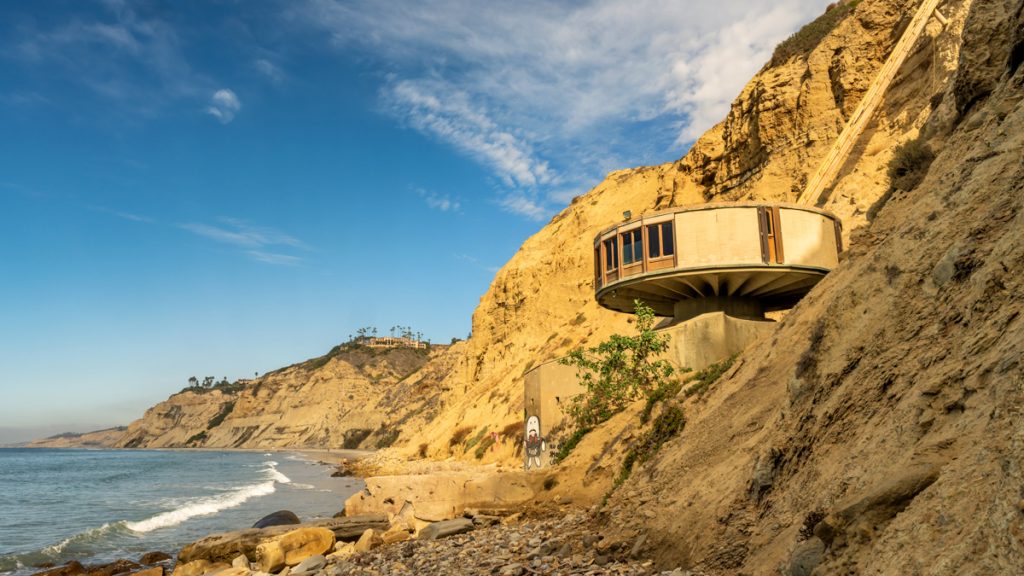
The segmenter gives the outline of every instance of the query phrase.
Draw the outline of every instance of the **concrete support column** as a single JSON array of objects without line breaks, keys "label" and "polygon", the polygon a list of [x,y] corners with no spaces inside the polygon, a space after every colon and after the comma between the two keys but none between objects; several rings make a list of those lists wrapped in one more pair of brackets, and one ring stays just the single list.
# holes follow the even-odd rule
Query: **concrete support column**
[{"label": "concrete support column", "polygon": [[715,296],[708,297],[682,300],[674,304],[674,318],[676,322],[684,321],[710,312],[722,312],[732,317],[764,320],[764,308],[761,302],[754,298]]}]

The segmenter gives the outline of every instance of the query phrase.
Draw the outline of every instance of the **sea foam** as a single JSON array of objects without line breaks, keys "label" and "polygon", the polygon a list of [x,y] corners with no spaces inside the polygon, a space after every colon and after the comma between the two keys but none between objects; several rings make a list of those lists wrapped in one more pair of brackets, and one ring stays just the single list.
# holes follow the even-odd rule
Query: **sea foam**
[{"label": "sea foam", "polygon": [[238,506],[252,498],[269,495],[275,492],[275,483],[291,483],[290,479],[276,469],[277,462],[267,460],[265,472],[268,479],[263,482],[242,487],[220,495],[194,500],[176,509],[158,514],[147,519],[135,522],[124,522],[127,528],[138,533],[144,533],[159,529],[178,525],[194,517],[211,515],[224,510]]}]

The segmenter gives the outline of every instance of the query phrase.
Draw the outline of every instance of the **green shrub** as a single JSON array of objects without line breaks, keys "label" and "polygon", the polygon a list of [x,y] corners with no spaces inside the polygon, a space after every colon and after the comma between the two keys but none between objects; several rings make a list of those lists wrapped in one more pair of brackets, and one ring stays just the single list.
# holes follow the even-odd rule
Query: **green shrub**
[{"label": "green shrub", "polygon": [[590,432],[593,428],[576,428],[572,434],[566,441],[562,443],[557,454],[555,456],[553,463],[561,462],[574,449],[586,434]]},{"label": "green shrub", "polygon": [[649,396],[666,384],[674,373],[674,369],[667,361],[655,359],[668,349],[668,337],[653,330],[655,316],[653,310],[637,299],[635,303],[637,335],[633,336],[612,335],[608,340],[588,349],[576,348],[559,362],[577,368],[585,392],[574,397],[569,401],[567,412],[576,428],[591,428],[607,420],[638,398]]},{"label": "green shrub", "polygon": [[487,435],[479,444],[474,454],[476,459],[482,459],[485,455],[487,451],[496,443],[492,435]]},{"label": "green shrub", "polygon": [[695,395],[702,395],[727,371],[731,368],[738,355],[733,355],[725,360],[709,366],[702,370],[697,372],[686,380],[686,383],[695,382],[684,391],[684,396],[688,398]]},{"label": "green shrub", "polygon": [[376,443],[376,448],[387,448],[394,444],[400,436],[400,429],[396,428],[389,428],[383,425],[378,431],[380,436]]},{"label": "green shrub", "polygon": [[666,442],[680,433],[685,425],[685,416],[682,408],[677,402],[672,402],[667,405],[660,415],[656,417],[650,430],[640,437],[627,452],[613,486],[613,490],[623,483],[630,475],[635,464],[642,464],[655,455]]},{"label": "green shrub", "polygon": [[481,428],[475,436],[467,441],[465,445],[465,450],[467,451],[471,449],[480,442],[486,433],[487,430],[485,426],[484,428]]},{"label": "green shrub", "polygon": [[868,210],[866,216],[869,221],[873,221],[879,212],[897,191],[909,192],[918,186],[926,175],[935,156],[933,151],[919,138],[905,142],[896,148],[887,166],[887,174],[889,181],[889,188]]},{"label": "green shrub", "polygon": [[841,22],[852,13],[855,7],[859,4],[861,0],[853,0],[847,3],[830,6],[825,13],[806,25],[776,46],[769,64],[770,68],[780,65],[795,57],[804,57],[816,48],[827,35]]},{"label": "green shrub", "polygon": [[472,432],[473,428],[468,426],[458,428],[454,431],[449,441],[449,448],[452,449],[457,445],[462,443],[468,435]]}]

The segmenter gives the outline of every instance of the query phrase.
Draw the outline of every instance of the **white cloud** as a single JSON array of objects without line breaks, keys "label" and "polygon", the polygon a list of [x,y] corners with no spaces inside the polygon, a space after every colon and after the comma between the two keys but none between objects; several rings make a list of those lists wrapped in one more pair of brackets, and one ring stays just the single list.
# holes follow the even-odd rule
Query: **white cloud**
[{"label": "white cloud", "polygon": [[513,194],[500,199],[498,203],[506,211],[526,217],[532,220],[539,221],[543,220],[550,216],[551,211],[538,203],[534,200],[523,195]]},{"label": "white cloud", "polygon": [[302,259],[298,257],[290,255],[253,250],[246,252],[254,260],[270,264],[279,265],[295,266],[301,263]]},{"label": "white cloud", "polygon": [[[279,265],[297,265],[303,261],[301,257],[280,252],[280,248],[302,249],[308,251],[309,247],[304,242],[290,235],[271,228],[254,226],[242,220],[234,218],[222,218],[220,226],[201,223],[190,223],[180,224],[179,227],[192,233],[215,241],[245,249],[244,252],[248,257],[261,262]],[[270,251],[276,247],[278,251]]]},{"label": "white cloud", "polygon": [[417,187],[416,192],[425,202],[430,208],[444,212],[459,212],[461,207],[460,201],[451,199],[449,195],[444,195],[418,188]]},{"label": "white cloud", "polygon": [[386,108],[414,128],[446,142],[494,171],[504,185],[502,206],[532,218],[564,200],[568,189],[587,189],[609,170],[676,159],[693,139],[722,119],[745,82],[765,63],[775,45],[803,23],[820,14],[829,0],[721,1],[712,3],[664,2],[657,0],[601,0],[559,3],[540,0],[472,5],[462,0],[376,2],[372,0],[310,0],[292,9],[294,18],[326,31],[335,47],[359,49],[384,62],[392,72],[383,91]]},{"label": "white cloud", "polygon": [[261,58],[256,60],[253,65],[258,72],[275,84],[279,84],[283,82],[285,78],[284,72],[274,63],[266,59]]},{"label": "white cloud", "polygon": [[210,104],[205,111],[214,117],[223,124],[229,123],[234,119],[235,115],[241,108],[241,103],[236,95],[232,90],[224,88],[216,91],[211,98]]}]

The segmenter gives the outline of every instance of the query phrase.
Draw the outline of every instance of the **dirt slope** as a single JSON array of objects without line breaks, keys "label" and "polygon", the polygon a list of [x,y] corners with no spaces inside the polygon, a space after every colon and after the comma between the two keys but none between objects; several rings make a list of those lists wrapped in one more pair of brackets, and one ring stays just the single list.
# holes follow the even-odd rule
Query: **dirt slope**
[{"label": "dirt slope", "polygon": [[1024,209],[1024,1],[995,0],[960,4],[970,8],[956,71],[924,131],[938,155],[923,181],[913,191],[896,193],[871,226],[858,232],[844,262],[783,321],[772,341],[751,349],[704,400],[687,405],[688,424],[682,434],[616,492],[606,510],[607,535],[656,558],[661,565],[693,567],[715,574],[808,574],[816,564],[816,574],[1024,574],[1024,360]]}]

